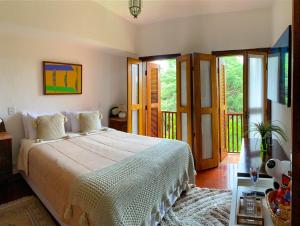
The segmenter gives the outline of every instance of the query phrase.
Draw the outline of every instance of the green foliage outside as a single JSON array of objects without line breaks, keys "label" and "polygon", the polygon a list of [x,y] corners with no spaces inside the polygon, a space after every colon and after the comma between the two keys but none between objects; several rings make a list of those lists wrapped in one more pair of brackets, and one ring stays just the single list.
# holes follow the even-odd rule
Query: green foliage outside
[{"label": "green foliage outside", "polygon": [[[160,67],[160,71],[161,91],[161,110],[164,111],[176,112],[176,61],[175,59],[171,59],[169,60],[159,61]],[[165,138],[172,139],[176,139],[176,114],[172,116],[168,114],[164,114],[166,115],[163,115],[163,137]]]},{"label": "green foliage outside", "polygon": [[[243,113],[243,65],[242,58],[238,56],[231,56],[229,57],[222,57],[221,60],[225,65],[226,85],[226,99],[227,113]],[[241,147],[242,133],[243,129],[241,123],[241,118],[234,117],[233,119],[229,117],[229,129],[227,132],[227,147],[228,151],[235,152],[239,152]]]},{"label": "green foliage outside", "polygon": [[[221,61],[222,60],[225,64],[226,76],[226,94],[227,108],[227,112],[234,113],[239,113],[243,112],[243,64],[239,57],[233,57],[222,57]],[[176,62],[175,58],[170,60],[165,60],[163,64],[161,64],[160,76],[161,82],[161,107],[162,111],[176,111]]]},{"label": "green foliage outside", "polygon": [[222,57],[221,59],[225,64],[226,86],[226,90],[227,112],[229,113],[242,113],[243,111],[243,64],[241,59],[243,58],[235,56],[231,56],[229,57]]},{"label": "green foliage outside", "polygon": [[176,61],[175,59],[171,59],[169,60],[165,60],[163,65],[162,63],[161,66],[160,75],[161,87],[161,110],[164,111],[171,111],[176,112]]}]

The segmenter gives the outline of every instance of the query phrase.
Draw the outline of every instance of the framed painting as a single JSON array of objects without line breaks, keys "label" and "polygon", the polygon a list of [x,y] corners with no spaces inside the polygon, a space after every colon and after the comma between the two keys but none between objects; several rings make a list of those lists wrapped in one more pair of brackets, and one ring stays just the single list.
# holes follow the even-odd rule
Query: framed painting
[{"label": "framed painting", "polygon": [[43,61],[43,79],[44,91],[44,95],[51,95],[72,94],[82,94],[82,65],[79,64],[63,63]]}]

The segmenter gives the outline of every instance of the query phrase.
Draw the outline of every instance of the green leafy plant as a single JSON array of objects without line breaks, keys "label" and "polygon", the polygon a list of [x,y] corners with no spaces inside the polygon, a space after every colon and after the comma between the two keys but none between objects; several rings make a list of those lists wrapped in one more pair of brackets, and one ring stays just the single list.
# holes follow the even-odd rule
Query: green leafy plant
[{"label": "green leafy plant", "polygon": [[272,137],[273,134],[279,141],[282,139],[285,141],[287,141],[287,136],[283,129],[279,126],[274,124],[271,122],[257,122],[259,123],[254,123],[252,127],[249,132],[253,132],[255,136],[256,135],[258,134],[261,136],[262,142],[262,149],[265,150],[267,149],[267,139]]}]

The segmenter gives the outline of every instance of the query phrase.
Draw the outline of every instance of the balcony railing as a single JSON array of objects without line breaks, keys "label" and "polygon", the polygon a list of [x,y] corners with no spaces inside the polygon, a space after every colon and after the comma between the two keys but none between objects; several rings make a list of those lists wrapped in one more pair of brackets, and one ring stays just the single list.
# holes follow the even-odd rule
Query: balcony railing
[{"label": "balcony railing", "polygon": [[[238,153],[240,152],[243,134],[243,113],[228,113],[225,115],[226,121],[226,147],[228,152],[231,153]],[[163,138],[172,139],[177,139],[176,130],[176,112],[168,111],[162,111],[162,136]]]},{"label": "balcony railing", "polygon": [[226,147],[228,152],[231,153],[239,153],[241,148],[241,144],[243,135],[243,113],[227,113],[226,116]]},{"label": "balcony railing", "polygon": [[177,138],[176,131],[176,112],[166,111],[162,111],[162,134],[163,138],[171,139],[175,139]]}]

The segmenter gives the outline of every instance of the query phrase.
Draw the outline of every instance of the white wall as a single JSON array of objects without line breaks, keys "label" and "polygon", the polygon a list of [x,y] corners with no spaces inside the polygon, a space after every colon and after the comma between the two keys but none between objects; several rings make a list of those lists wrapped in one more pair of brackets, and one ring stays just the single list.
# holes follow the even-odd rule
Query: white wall
[{"label": "white wall", "polygon": [[103,47],[121,50],[127,52],[132,53],[136,52],[135,46],[136,30],[136,26],[128,21],[107,10],[99,4],[93,1],[28,1],[10,0],[8,1],[0,1],[0,26],[16,27],[45,30],[59,33],[82,39],[94,41]]},{"label": "white wall", "polygon": [[271,9],[260,9],[248,11],[229,13],[204,15],[178,19],[138,27],[138,45],[137,49],[139,55],[143,56],[163,54],[174,53],[183,53],[202,52],[207,53],[215,50],[225,50],[251,48],[266,47],[270,46],[272,38],[271,21]]},{"label": "white wall", "polygon": [[[8,107],[16,107],[18,112],[27,110],[40,112],[69,110],[92,109],[100,109],[104,116],[104,125],[107,125],[109,108],[113,105],[123,103],[126,101],[126,68],[126,57],[109,54],[105,52],[97,47],[77,42],[71,42],[67,40],[59,38],[49,38],[35,37],[6,32],[1,31],[0,37],[0,117],[4,117],[7,129],[13,136],[13,155],[15,161],[20,139],[24,137],[20,114],[9,116],[7,113]],[[65,62],[78,63],[83,65],[83,95],[69,95],[43,96],[42,73],[42,60]]]},{"label": "white wall", "polygon": [[[274,44],[287,27],[287,26],[292,24],[292,0],[277,0],[274,4],[272,10],[272,44]],[[292,130],[291,115],[292,109],[278,103],[272,101],[272,121],[280,121],[281,127],[282,125],[285,130],[289,139],[287,143],[283,142],[282,144],[285,151],[288,155],[288,157],[291,152],[292,144]]]}]

